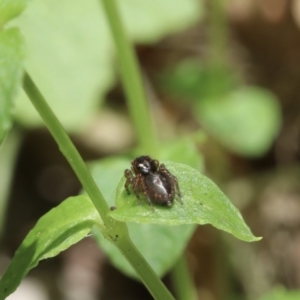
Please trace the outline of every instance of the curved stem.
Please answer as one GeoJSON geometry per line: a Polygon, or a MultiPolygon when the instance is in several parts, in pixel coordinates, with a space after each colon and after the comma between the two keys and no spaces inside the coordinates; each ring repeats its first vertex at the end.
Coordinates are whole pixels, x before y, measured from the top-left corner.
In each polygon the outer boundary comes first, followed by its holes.
{"type": "Polygon", "coordinates": [[[154,299],[167,300],[174,300],[174,298],[153,270],[149,265],[145,259],[136,248],[129,238],[129,240],[126,239],[122,241],[122,238],[118,244],[118,248],[123,254],[131,265],[135,270],[153,297],[154,299]]]}

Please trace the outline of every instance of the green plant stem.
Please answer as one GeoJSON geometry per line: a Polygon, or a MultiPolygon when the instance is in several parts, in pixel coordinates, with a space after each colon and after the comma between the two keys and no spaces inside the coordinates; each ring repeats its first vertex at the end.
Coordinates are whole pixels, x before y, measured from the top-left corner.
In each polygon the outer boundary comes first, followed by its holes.
{"type": "Polygon", "coordinates": [[[176,299],[179,300],[194,300],[198,299],[194,284],[189,270],[185,256],[184,255],[179,258],[179,259],[173,268],[171,272],[171,276],[176,295],[176,299]]]}
{"type": "Polygon", "coordinates": [[[135,245],[129,240],[123,240],[121,239],[118,246],[120,250],[127,259],[131,265],[140,276],[144,284],[152,295],[154,299],[167,300],[174,300],[174,298],[170,292],[166,288],[162,282],[141,254],[136,249],[135,245]]]}
{"type": "Polygon", "coordinates": [[[105,237],[116,245],[139,275],[153,297],[158,300],[174,300],[171,294],[162,283],[159,278],[140,253],[132,243],[129,236],[126,224],[115,220],[108,216],[109,208],[104,198],[99,190],[86,165],[72,142],[40,92],[28,74],[25,74],[24,83],[24,88],[31,101],[44,121],[49,130],[59,146],[60,150],[66,158],[82,184],[83,187],[89,196],[99,213],[106,227],[106,232],[100,231],[105,237]],[[113,239],[116,234],[120,237],[117,239],[113,239]]]}
{"type": "Polygon", "coordinates": [[[42,95],[28,74],[25,74],[24,81],[24,89],[32,103],[44,121],[48,129],[59,146],[60,150],[66,158],[92,201],[100,215],[104,223],[111,223],[110,219],[107,215],[109,211],[109,208],[103,196],[99,190],[86,165],[72,142],[59,121],[50,108],[42,95]]]}
{"type": "Polygon", "coordinates": [[[150,111],[144,88],[142,77],[134,50],[126,35],[121,19],[120,14],[116,5],[115,0],[100,0],[103,5],[116,47],[121,77],[124,88],[127,98],[127,102],[130,113],[138,139],[139,149],[146,154],[156,155],[157,149],[157,140],[154,131],[153,123],[150,115],[150,111]]]}

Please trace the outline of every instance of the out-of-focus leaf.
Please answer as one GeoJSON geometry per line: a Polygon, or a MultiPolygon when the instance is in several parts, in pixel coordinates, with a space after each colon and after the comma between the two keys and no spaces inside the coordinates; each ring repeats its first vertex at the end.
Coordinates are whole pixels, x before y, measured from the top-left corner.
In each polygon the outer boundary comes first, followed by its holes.
{"type": "MultiPolygon", "coordinates": [[[[128,227],[131,239],[150,265],[151,265],[158,275],[161,276],[169,270],[177,260],[184,250],[188,241],[194,231],[195,225],[184,225],[172,227],[164,225],[140,224],[129,223],[128,227]],[[167,254],[168,255],[162,255],[162,253],[167,254]]],[[[130,160],[119,157],[97,161],[90,165],[93,176],[104,196],[108,201],[111,206],[115,206],[116,189],[119,182],[124,175],[124,170],[130,167],[130,160]]],[[[93,235],[114,265],[127,275],[139,279],[135,272],[115,246],[109,242],[97,231],[93,229],[93,235]]]]}
{"type": "Polygon", "coordinates": [[[238,79],[233,72],[224,67],[205,66],[194,60],[186,60],[178,65],[174,71],[165,73],[161,82],[170,92],[193,103],[199,108],[194,110],[196,116],[206,129],[210,133],[217,139],[227,147],[238,154],[249,156],[259,156],[265,153],[269,148],[278,133],[281,122],[281,113],[277,98],[266,90],[256,87],[246,87],[237,89],[238,83],[238,79]]]}
{"type": "Polygon", "coordinates": [[[109,206],[115,205],[116,189],[119,182],[124,175],[125,169],[130,168],[130,159],[122,157],[112,157],[110,158],[102,159],[90,163],[89,168],[97,184],[100,189],[103,196],[107,202],[109,206]]]}
{"type": "Polygon", "coordinates": [[[186,164],[200,171],[204,171],[204,159],[201,153],[197,148],[194,141],[191,137],[186,137],[184,138],[180,138],[177,140],[167,144],[163,146],[159,153],[161,159],[165,160],[165,159],[186,164]]]}
{"type": "MultiPolygon", "coordinates": [[[[104,96],[113,83],[114,79],[114,49],[106,19],[98,0],[47,0],[43,1],[33,0],[24,13],[17,19],[17,24],[21,29],[26,41],[28,52],[26,67],[30,75],[39,88],[62,123],[69,130],[77,129],[94,114],[104,96]]],[[[131,39],[146,42],[157,40],[165,35],[187,27],[195,22],[202,12],[199,0],[151,1],[128,0],[119,2],[128,34],[131,39]]],[[[32,106],[28,105],[28,100],[24,93],[17,106],[17,118],[26,125],[39,125],[41,121],[32,106]]]]}
{"type": "Polygon", "coordinates": [[[20,87],[22,77],[23,49],[23,42],[22,38],[18,29],[14,28],[1,32],[0,33],[0,145],[3,140],[7,132],[10,128],[12,124],[12,117],[14,101],[17,95],[17,93],[20,87]]]}
{"type": "Polygon", "coordinates": [[[83,196],[72,197],[67,199],[58,206],[50,211],[42,217],[40,219],[35,226],[29,233],[23,241],[21,245],[16,252],[9,266],[0,281],[0,299],[4,299],[16,289],[29,270],[36,266],[40,260],[56,256],[57,255],[86,236],[95,224],[103,228],[103,224],[94,206],[88,197],[83,196]]]}
{"type": "Polygon", "coordinates": [[[167,35],[187,28],[196,22],[202,17],[204,9],[203,8],[203,2],[195,0],[150,0],[141,1],[139,0],[118,0],[119,7],[125,22],[126,30],[133,40],[141,43],[155,42],[167,35]]]}
{"type": "Polygon", "coordinates": [[[126,222],[145,223],[173,225],[186,224],[210,224],[217,228],[232,234],[239,239],[250,242],[260,240],[252,234],[249,228],[245,223],[240,213],[216,185],[209,179],[194,169],[185,165],[167,161],[165,164],[169,171],[177,177],[183,198],[182,197],[183,205],[178,201],[174,200],[173,207],[164,207],[156,205],[153,212],[146,199],[139,205],[136,197],[133,192],[128,196],[124,188],[125,179],[123,178],[118,186],[116,198],[116,205],[117,209],[111,212],[110,215],[117,220],[126,222]]]}
{"type": "Polygon", "coordinates": [[[217,98],[205,99],[199,104],[198,115],[199,119],[208,131],[227,147],[233,151],[242,155],[251,156],[259,156],[265,153],[270,147],[279,131],[281,123],[281,114],[279,105],[276,97],[266,90],[252,87],[248,87],[233,91],[217,98]]]}
{"type": "Polygon", "coordinates": [[[0,3],[0,28],[8,21],[19,15],[25,8],[29,0],[1,0],[0,3]]]}
{"type": "Polygon", "coordinates": [[[229,69],[222,66],[218,67],[214,67],[210,65],[206,65],[197,60],[187,59],[177,65],[174,69],[166,71],[160,78],[162,86],[177,98],[183,98],[192,102],[199,102],[204,98],[218,96],[228,92],[236,86],[238,81],[234,73],[229,69]]]}

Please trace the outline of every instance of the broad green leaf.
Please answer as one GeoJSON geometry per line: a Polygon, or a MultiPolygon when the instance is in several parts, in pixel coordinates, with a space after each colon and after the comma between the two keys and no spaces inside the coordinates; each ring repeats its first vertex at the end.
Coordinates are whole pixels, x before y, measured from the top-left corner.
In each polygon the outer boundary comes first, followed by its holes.
{"type": "Polygon", "coordinates": [[[270,293],[258,299],[261,300],[296,300],[300,299],[300,290],[286,290],[286,289],[282,287],[277,287],[279,288],[276,288],[270,293]]]}
{"type": "Polygon", "coordinates": [[[102,222],[90,199],[86,196],[78,196],[69,198],[43,216],[25,238],[21,245],[16,252],[14,257],[8,268],[1,279],[0,284],[0,299],[3,299],[14,291],[28,272],[37,265],[40,260],[53,257],[65,250],[86,236],[94,225],[103,226],[102,222]]]}
{"type": "Polygon", "coordinates": [[[6,22],[19,15],[25,8],[29,0],[1,0],[0,3],[0,29],[6,22]]]}
{"type": "MultiPolygon", "coordinates": [[[[54,111],[65,127],[69,130],[76,130],[94,115],[105,95],[114,82],[115,76],[114,48],[106,18],[102,9],[101,0],[47,0],[43,1],[33,0],[25,11],[16,22],[21,29],[26,41],[28,53],[26,64],[26,69],[43,94],[54,111]]],[[[119,0],[124,19],[125,26],[129,37],[135,41],[151,42],[156,41],[166,35],[185,28],[195,23],[202,13],[200,2],[196,0],[155,1],[119,0]]],[[[30,126],[41,125],[41,120],[31,105],[30,107],[24,93],[17,105],[17,116],[20,122],[30,126]]]]}
{"type": "Polygon", "coordinates": [[[11,128],[12,122],[13,104],[20,86],[22,77],[23,49],[23,43],[22,38],[18,29],[14,28],[1,32],[0,30],[0,145],[3,140],[7,132],[11,128]]]}
{"type": "Polygon", "coordinates": [[[178,201],[175,200],[172,207],[164,207],[156,205],[153,212],[146,200],[142,201],[140,206],[134,194],[127,195],[124,186],[125,179],[123,178],[118,186],[116,198],[116,209],[109,214],[115,219],[126,222],[161,224],[169,225],[190,224],[210,224],[217,228],[232,234],[239,239],[250,242],[260,240],[260,238],[256,238],[245,223],[240,213],[218,187],[209,179],[191,167],[182,164],[166,161],[165,164],[169,171],[177,177],[183,197],[183,205],[178,201]]]}
{"type": "Polygon", "coordinates": [[[237,90],[214,99],[205,99],[199,106],[198,113],[199,119],[207,130],[228,148],[237,153],[248,156],[259,156],[265,153],[270,147],[279,131],[281,123],[281,114],[279,105],[276,97],[266,90],[252,87],[237,90]]]}
{"type": "MultiPolygon", "coordinates": [[[[164,275],[172,267],[184,250],[189,239],[194,231],[195,225],[184,225],[172,227],[164,225],[144,224],[138,224],[130,223],[128,228],[132,241],[155,271],[160,276],[164,275]]],[[[108,200],[109,205],[115,205],[114,200],[116,196],[116,187],[123,176],[125,168],[130,168],[130,160],[119,157],[101,160],[93,163],[90,166],[94,178],[102,192],[104,197],[108,200]]],[[[113,265],[129,276],[139,279],[132,268],[115,246],[104,238],[100,232],[93,230],[93,234],[96,239],[111,261],[113,265]]]]}

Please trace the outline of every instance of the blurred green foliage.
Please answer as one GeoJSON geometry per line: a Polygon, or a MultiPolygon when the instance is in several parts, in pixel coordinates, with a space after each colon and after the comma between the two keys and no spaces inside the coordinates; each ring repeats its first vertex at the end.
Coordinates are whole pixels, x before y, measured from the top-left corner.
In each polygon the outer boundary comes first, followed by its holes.
{"type": "Polygon", "coordinates": [[[261,156],[269,150],[276,137],[279,132],[281,125],[281,109],[277,98],[269,91],[263,88],[252,86],[242,86],[239,82],[238,76],[228,68],[222,67],[212,67],[211,69],[209,64],[205,67],[197,61],[187,60],[180,63],[173,69],[165,73],[161,80],[164,87],[170,92],[180,101],[187,101],[193,108],[194,116],[203,126],[205,130],[226,147],[232,151],[241,155],[253,157],[261,156]]]}
{"type": "MultiPolygon", "coordinates": [[[[76,131],[93,115],[103,100],[107,91],[111,88],[115,81],[115,72],[114,68],[115,54],[114,46],[106,19],[100,2],[96,0],[56,0],[40,1],[36,0],[31,2],[23,14],[14,21],[13,25],[18,26],[21,30],[25,40],[27,53],[26,62],[26,68],[30,75],[36,83],[66,129],[76,131]]],[[[188,27],[200,18],[202,13],[201,2],[194,0],[158,1],[120,0],[119,4],[126,30],[130,39],[134,42],[153,43],[166,35],[188,27]]],[[[42,122],[23,92],[16,108],[16,118],[26,126],[34,126],[42,124],[42,122]]]]}
{"type": "Polygon", "coordinates": [[[29,0],[1,0],[0,5],[0,31],[5,24],[7,22],[20,14],[25,8],[29,0]]]}

